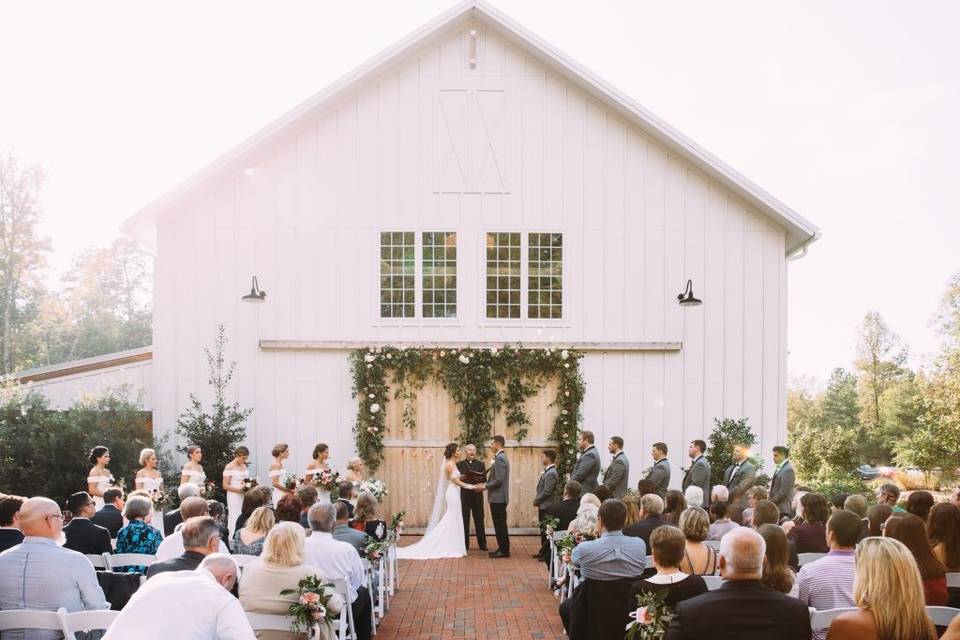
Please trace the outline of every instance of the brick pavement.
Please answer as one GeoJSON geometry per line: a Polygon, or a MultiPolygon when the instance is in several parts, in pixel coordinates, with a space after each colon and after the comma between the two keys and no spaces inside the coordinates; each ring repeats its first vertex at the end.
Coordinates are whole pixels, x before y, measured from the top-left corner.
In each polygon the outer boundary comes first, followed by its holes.
{"type": "MultiPolygon", "coordinates": [[[[392,601],[390,609],[378,630],[376,640],[529,640],[533,639],[560,640],[566,638],[557,612],[558,600],[547,590],[545,565],[530,558],[539,546],[539,537],[511,537],[511,559],[492,559],[474,547],[465,559],[427,561],[400,561],[399,569],[401,588],[392,601]]],[[[405,535],[400,544],[406,545],[420,538],[405,535]]]]}

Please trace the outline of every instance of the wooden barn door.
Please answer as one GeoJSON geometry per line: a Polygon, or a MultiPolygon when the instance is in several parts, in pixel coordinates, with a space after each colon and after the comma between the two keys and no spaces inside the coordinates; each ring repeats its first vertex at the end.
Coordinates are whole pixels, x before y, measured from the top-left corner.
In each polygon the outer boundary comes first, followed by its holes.
{"type": "MultiPolygon", "coordinates": [[[[457,406],[440,384],[428,384],[418,392],[416,402],[416,429],[403,427],[404,402],[392,399],[387,405],[386,422],[388,434],[385,444],[385,457],[376,476],[385,482],[390,492],[384,501],[384,511],[391,515],[403,508],[406,512],[405,527],[418,528],[426,526],[432,508],[444,447],[459,435],[457,406]]],[[[515,428],[507,429],[502,411],[496,416],[494,433],[507,437],[507,453],[511,469],[508,526],[512,528],[537,528],[537,511],[532,503],[542,467],[540,461],[541,451],[548,446],[547,439],[558,409],[550,406],[557,393],[556,381],[550,381],[539,394],[527,400],[526,409],[531,421],[526,438],[518,443],[515,438],[515,428]]],[[[493,453],[486,446],[480,455],[488,467],[493,453]]],[[[492,521],[486,505],[486,528],[492,531],[492,521]]]]}

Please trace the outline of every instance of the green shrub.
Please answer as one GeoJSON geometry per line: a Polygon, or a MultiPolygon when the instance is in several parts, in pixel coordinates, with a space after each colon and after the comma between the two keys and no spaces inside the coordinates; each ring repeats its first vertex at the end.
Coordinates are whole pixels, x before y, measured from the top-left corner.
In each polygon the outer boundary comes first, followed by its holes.
{"type": "MultiPolygon", "coordinates": [[[[742,443],[752,447],[756,444],[757,439],[748,425],[746,417],[738,420],[714,418],[715,425],[709,437],[706,457],[711,466],[711,486],[723,484],[725,469],[734,463],[733,456],[733,449],[736,444],[742,443]]],[[[764,464],[763,459],[753,451],[749,459],[756,467],[757,474],[755,486],[769,486],[770,480],[769,476],[762,472],[764,464]]]]}

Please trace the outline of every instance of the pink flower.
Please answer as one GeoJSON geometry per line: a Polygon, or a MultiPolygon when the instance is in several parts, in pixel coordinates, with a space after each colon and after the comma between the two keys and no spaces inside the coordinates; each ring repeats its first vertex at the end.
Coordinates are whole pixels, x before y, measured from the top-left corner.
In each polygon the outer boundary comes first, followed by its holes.
{"type": "Polygon", "coordinates": [[[319,604],[320,600],[319,594],[310,592],[312,593],[306,593],[301,596],[301,601],[305,604],[319,604]]]}
{"type": "Polygon", "coordinates": [[[636,620],[639,625],[647,625],[653,623],[653,618],[648,611],[648,607],[644,606],[639,608],[634,612],[629,615],[636,620]]]}

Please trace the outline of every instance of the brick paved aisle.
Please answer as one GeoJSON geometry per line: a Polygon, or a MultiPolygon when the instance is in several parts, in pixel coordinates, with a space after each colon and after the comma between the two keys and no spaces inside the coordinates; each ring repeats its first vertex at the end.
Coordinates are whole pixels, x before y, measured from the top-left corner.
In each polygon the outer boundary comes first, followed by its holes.
{"type": "MultiPolygon", "coordinates": [[[[466,558],[453,560],[400,561],[401,589],[393,599],[390,609],[378,630],[377,640],[434,640],[447,639],[470,640],[522,640],[535,639],[558,640],[566,638],[557,612],[558,600],[547,590],[545,565],[530,558],[539,546],[539,537],[511,537],[511,559],[492,559],[474,547],[466,558]]],[[[405,545],[417,541],[419,537],[404,536],[401,542],[405,545]]]]}

